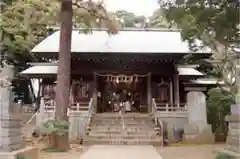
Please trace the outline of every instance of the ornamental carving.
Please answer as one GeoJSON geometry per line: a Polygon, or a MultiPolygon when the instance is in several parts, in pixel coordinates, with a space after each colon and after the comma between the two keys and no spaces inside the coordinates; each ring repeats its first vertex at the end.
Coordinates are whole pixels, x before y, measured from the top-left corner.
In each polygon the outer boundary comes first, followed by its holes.
{"type": "Polygon", "coordinates": [[[12,83],[6,78],[0,78],[0,87],[2,87],[6,88],[10,87],[12,83]]]}
{"type": "Polygon", "coordinates": [[[13,67],[5,64],[6,65],[2,68],[0,68],[0,87],[10,87],[12,83],[11,82],[14,76],[13,67]]]}

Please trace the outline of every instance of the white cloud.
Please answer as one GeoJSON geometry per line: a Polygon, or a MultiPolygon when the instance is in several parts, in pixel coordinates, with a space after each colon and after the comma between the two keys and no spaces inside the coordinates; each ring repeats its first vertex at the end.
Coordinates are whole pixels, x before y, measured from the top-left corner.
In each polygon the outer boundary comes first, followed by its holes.
{"type": "Polygon", "coordinates": [[[137,15],[151,16],[154,11],[158,8],[159,8],[159,6],[157,2],[157,0],[104,0],[104,4],[105,4],[107,10],[110,11],[114,12],[121,9],[129,11],[135,13],[137,15]]]}

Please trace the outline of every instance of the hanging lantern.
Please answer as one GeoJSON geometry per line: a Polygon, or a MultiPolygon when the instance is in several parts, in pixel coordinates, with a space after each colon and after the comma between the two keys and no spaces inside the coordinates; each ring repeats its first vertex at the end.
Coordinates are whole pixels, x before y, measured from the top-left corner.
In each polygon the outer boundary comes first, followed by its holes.
{"type": "Polygon", "coordinates": [[[132,83],[133,81],[133,77],[131,75],[129,82],[132,83]]]}
{"type": "Polygon", "coordinates": [[[124,81],[125,83],[128,82],[128,76],[125,76],[123,83],[124,81]]]}
{"type": "Polygon", "coordinates": [[[119,77],[116,77],[116,83],[119,84],[119,77]]]}
{"type": "Polygon", "coordinates": [[[135,79],[135,83],[138,83],[139,81],[138,76],[136,76],[135,79]]]}

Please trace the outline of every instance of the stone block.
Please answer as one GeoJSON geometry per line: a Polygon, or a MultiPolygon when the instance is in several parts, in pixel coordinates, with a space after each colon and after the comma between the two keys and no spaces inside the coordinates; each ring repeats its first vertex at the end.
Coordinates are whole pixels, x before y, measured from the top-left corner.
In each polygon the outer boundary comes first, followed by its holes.
{"type": "Polygon", "coordinates": [[[22,136],[22,131],[18,129],[20,128],[5,129],[2,128],[1,131],[1,136],[3,137],[16,136],[20,136],[18,137],[22,136]]]}
{"type": "Polygon", "coordinates": [[[21,125],[19,119],[11,118],[1,118],[0,121],[0,142],[0,151],[3,152],[8,152],[24,148],[25,147],[24,144],[21,125]]]}
{"type": "Polygon", "coordinates": [[[206,106],[206,95],[202,92],[194,91],[192,91],[187,94],[188,116],[188,123],[191,124],[196,125],[198,129],[200,132],[203,131],[203,130],[207,124],[206,106]]]}
{"type": "Polygon", "coordinates": [[[226,143],[227,147],[227,150],[238,153],[240,153],[240,116],[239,116],[235,114],[234,115],[228,116],[227,115],[226,119],[229,123],[229,128],[228,135],[226,143]]]}
{"type": "Polygon", "coordinates": [[[13,143],[9,144],[10,143],[6,144],[2,144],[2,146],[0,150],[0,152],[10,152],[18,150],[23,148],[26,146],[22,143],[13,143]]]}
{"type": "Polygon", "coordinates": [[[4,128],[21,128],[21,120],[19,119],[14,119],[10,118],[8,119],[4,118],[6,119],[0,119],[1,123],[1,127],[4,128]]]}
{"type": "Polygon", "coordinates": [[[239,129],[240,131],[240,124],[236,122],[237,123],[229,123],[229,127],[230,131],[232,129],[239,129]]]}
{"type": "Polygon", "coordinates": [[[207,144],[213,144],[214,142],[214,134],[212,132],[211,126],[207,125],[205,127],[201,132],[198,131],[197,126],[195,126],[191,124],[188,124],[184,126],[184,142],[189,143],[194,143],[198,144],[196,143],[207,144]]]}
{"type": "Polygon", "coordinates": [[[187,134],[194,134],[198,133],[198,131],[197,126],[196,126],[192,124],[185,124],[184,127],[184,133],[187,134]]]}
{"type": "Polygon", "coordinates": [[[18,150],[10,152],[0,152],[0,159],[15,159],[19,156],[21,156],[32,159],[40,159],[39,156],[39,149],[34,147],[28,147],[18,150]]]}
{"type": "Polygon", "coordinates": [[[240,104],[234,104],[232,105],[231,106],[231,115],[240,115],[240,104]]]}
{"type": "Polygon", "coordinates": [[[240,115],[229,115],[231,116],[226,116],[226,121],[233,123],[239,123],[240,121],[240,115]]]}

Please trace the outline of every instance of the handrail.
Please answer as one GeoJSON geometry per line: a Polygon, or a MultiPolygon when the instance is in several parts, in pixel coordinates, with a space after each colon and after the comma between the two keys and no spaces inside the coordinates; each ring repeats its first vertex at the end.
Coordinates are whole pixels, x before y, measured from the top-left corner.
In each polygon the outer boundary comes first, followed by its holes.
{"type": "Polygon", "coordinates": [[[92,97],[89,102],[88,108],[88,112],[85,123],[83,124],[85,124],[84,127],[84,132],[86,135],[88,125],[90,124],[90,121],[93,114],[95,103],[94,105],[94,100],[92,97]]]}
{"type": "Polygon", "coordinates": [[[163,128],[163,124],[159,117],[157,111],[158,113],[158,110],[156,102],[154,98],[152,98],[152,111],[155,125],[158,126],[160,126],[160,135],[162,139],[161,141],[161,145],[162,147],[164,143],[163,128]]]}
{"type": "Polygon", "coordinates": [[[120,119],[121,117],[122,128],[123,134],[126,135],[125,122],[124,117],[125,111],[125,107],[121,106],[123,107],[120,107],[119,111],[120,119]]]}
{"type": "Polygon", "coordinates": [[[31,117],[26,123],[25,125],[27,125],[31,123],[36,116],[38,112],[35,112],[31,117]]]}

